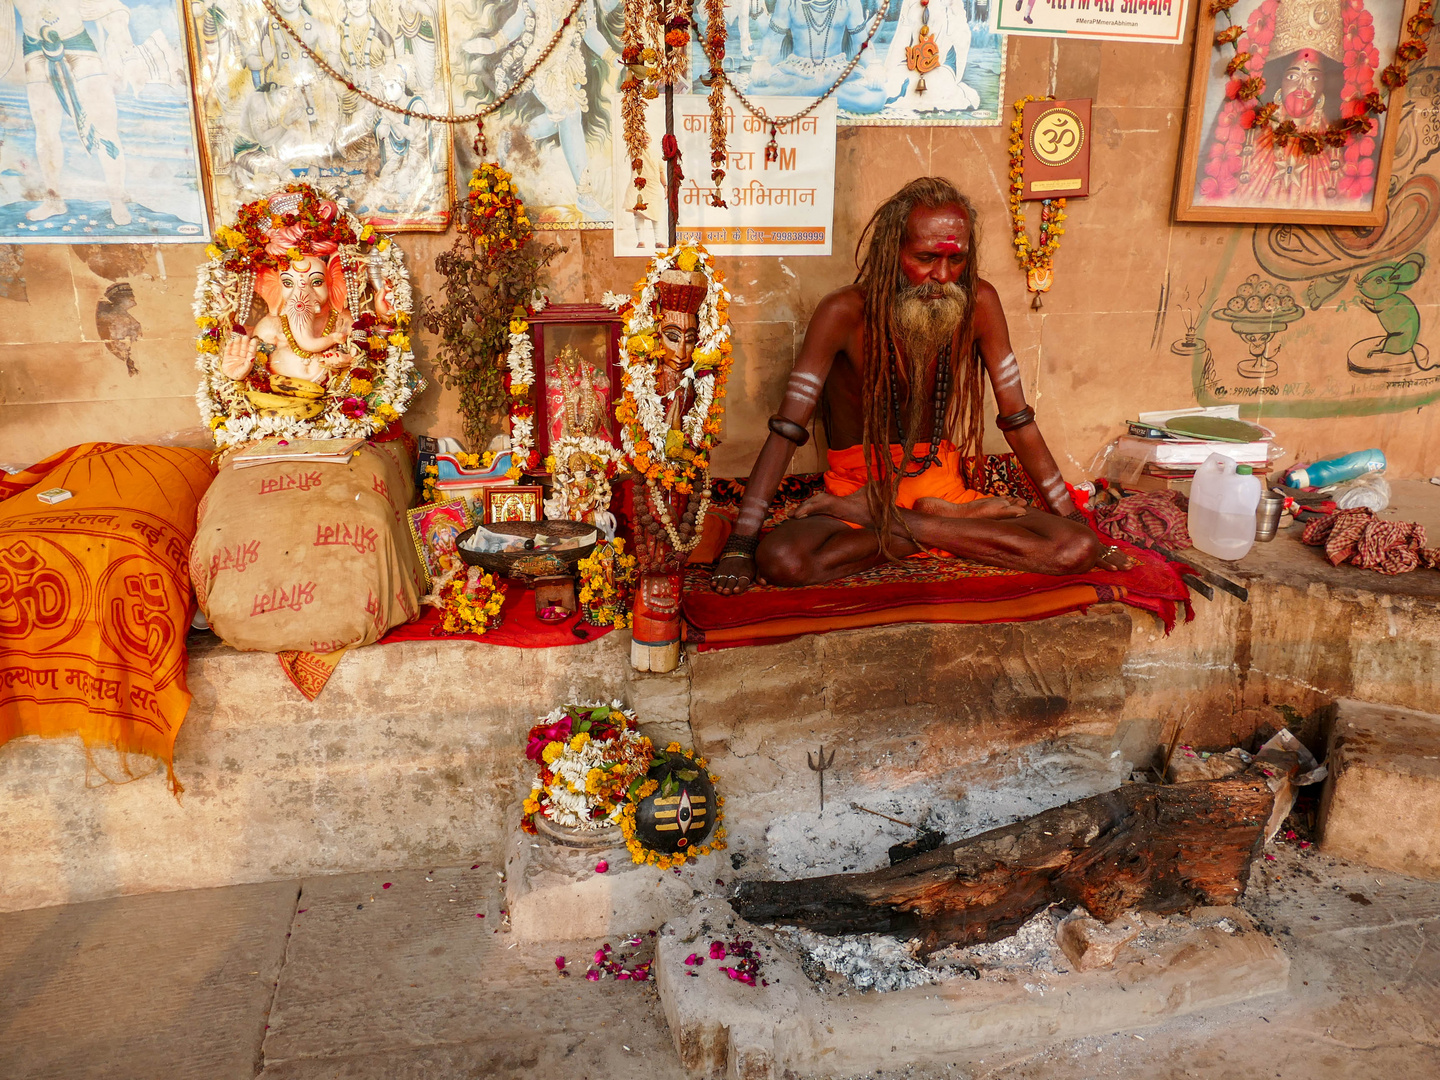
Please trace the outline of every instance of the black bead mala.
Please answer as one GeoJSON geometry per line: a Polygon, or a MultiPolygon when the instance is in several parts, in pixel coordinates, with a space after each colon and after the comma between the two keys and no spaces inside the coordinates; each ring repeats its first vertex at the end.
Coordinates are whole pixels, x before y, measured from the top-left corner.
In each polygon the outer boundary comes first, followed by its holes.
{"type": "MultiPolygon", "coordinates": [[[[940,434],[943,430],[951,380],[951,346],[947,343],[941,352],[937,363],[934,393],[934,410],[930,437],[926,454],[919,459],[908,459],[901,465],[901,476],[907,478],[919,476],[939,461],[940,434]]],[[[898,431],[902,444],[907,441],[896,383],[895,372],[892,366],[891,389],[891,401],[898,431]]]]}

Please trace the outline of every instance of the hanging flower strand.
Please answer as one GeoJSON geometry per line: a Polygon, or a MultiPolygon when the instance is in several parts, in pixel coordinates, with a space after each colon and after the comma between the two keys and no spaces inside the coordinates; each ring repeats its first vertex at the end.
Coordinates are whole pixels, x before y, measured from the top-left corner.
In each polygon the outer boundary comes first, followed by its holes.
{"type": "Polygon", "coordinates": [[[1010,182],[1009,204],[1012,221],[1012,241],[1017,259],[1026,276],[1027,289],[1035,295],[1031,305],[1033,310],[1041,307],[1040,294],[1048,291],[1053,283],[1053,257],[1058,250],[1066,216],[1064,198],[1042,200],[1038,246],[1032,246],[1028,236],[1024,210],[1023,110],[1027,103],[1039,100],[1053,100],[1053,94],[1043,97],[1028,95],[1014,103],[1016,116],[1011,125],[1009,178],[1010,182]]]}
{"type": "Polygon", "coordinates": [[[710,196],[710,206],[722,208],[727,207],[721,188],[728,164],[727,127],[728,121],[725,110],[723,59],[725,55],[728,35],[724,11],[724,0],[705,0],[706,24],[706,47],[704,51],[710,65],[709,92],[711,157],[712,168],[711,179],[715,189],[710,196]]]}

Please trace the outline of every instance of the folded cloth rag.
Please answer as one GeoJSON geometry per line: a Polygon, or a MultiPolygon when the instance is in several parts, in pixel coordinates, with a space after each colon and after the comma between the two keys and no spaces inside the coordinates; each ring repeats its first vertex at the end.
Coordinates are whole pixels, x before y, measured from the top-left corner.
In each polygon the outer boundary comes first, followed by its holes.
{"type": "Polygon", "coordinates": [[[1324,547],[1326,556],[1333,565],[1338,566],[1346,562],[1387,575],[1393,575],[1413,571],[1423,565],[1430,568],[1440,567],[1440,549],[1427,547],[1425,527],[1415,523],[1378,519],[1370,509],[1361,507],[1347,510],[1310,522],[1302,532],[1302,541],[1308,545],[1324,547]]]}
{"type": "Polygon", "coordinates": [[[1097,530],[1110,538],[1124,540],[1144,548],[1163,546],[1171,550],[1183,550],[1192,546],[1187,523],[1187,500],[1177,491],[1163,491],[1125,496],[1113,505],[1096,507],[1095,514],[1097,530]]]}

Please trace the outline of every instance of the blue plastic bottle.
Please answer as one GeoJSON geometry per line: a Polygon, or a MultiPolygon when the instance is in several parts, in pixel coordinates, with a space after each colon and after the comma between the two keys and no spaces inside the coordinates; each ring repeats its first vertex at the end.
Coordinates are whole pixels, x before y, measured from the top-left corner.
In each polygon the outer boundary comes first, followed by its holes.
{"type": "Polygon", "coordinates": [[[1384,453],[1377,448],[1355,452],[1336,458],[1313,463],[1307,467],[1291,471],[1285,481],[1285,485],[1292,488],[1323,487],[1350,480],[1371,472],[1382,471],[1387,467],[1384,453]]]}

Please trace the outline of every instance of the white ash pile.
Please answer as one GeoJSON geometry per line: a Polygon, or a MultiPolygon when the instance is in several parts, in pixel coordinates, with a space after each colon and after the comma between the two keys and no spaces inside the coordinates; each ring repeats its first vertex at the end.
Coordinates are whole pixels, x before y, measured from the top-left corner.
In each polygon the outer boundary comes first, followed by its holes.
{"type": "MultiPolygon", "coordinates": [[[[1068,913],[1057,905],[1037,912],[1011,936],[993,943],[944,947],[921,960],[919,940],[905,942],[886,934],[828,936],[790,926],[771,926],[779,941],[795,952],[802,970],[815,985],[842,994],[850,990],[888,992],[954,980],[1019,981],[1032,993],[1048,991],[1047,977],[1067,975],[1078,967],[1059,942],[1062,924],[1093,923],[1083,907],[1068,913]]],[[[1124,939],[1099,966],[1142,959],[1200,928],[1213,926],[1232,934],[1240,928],[1229,918],[1202,909],[1192,915],[1176,914],[1167,917],[1141,911],[1128,912],[1109,924],[1097,924],[1124,939]]],[[[1094,966],[1081,963],[1081,971],[1094,966]]]]}

